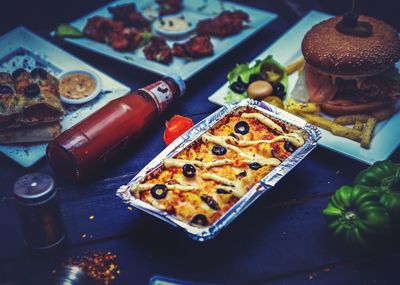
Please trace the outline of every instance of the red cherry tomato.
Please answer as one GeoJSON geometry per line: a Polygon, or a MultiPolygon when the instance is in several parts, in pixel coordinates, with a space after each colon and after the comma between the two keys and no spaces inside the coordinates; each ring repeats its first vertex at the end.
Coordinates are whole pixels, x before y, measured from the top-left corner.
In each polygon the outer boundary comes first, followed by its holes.
{"type": "Polygon", "coordinates": [[[164,142],[168,145],[174,141],[177,138],[188,130],[194,125],[193,121],[189,118],[179,115],[175,115],[168,121],[166,121],[165,126],[166,124],[166,129],[163,136],[164,142]]]}

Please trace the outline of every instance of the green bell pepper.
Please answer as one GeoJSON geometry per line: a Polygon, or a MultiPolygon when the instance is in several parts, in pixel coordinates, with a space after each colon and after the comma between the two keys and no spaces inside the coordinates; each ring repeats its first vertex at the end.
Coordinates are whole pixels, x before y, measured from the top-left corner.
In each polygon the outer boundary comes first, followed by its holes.
{"type": "Polygon", "coordinates": [[[373,191],[369,191],[368,187],[358,185],[354,186],[343,186],[337,190],[331,198],[329,203],[323,212],[328,222],[328,227],[332,230],[335,237],[345,240],[350,244],[356,246],[366,247],[371,244],[374,240],[389,233],[391,228],[391,221],[388,213],[382,205],[376,201],[378,195],[373,191]]]}
{"type": "Polygon", "coordinates": [[[56,36],[61,37],[76,38],[80,38],[84,37],[84,36],[83,32],[76,28],[68,24],[61,24],[57,26],[55,33],[56,36]]]}
{"type": "Polygon", "coordinates": [[[355,185],[362,185],[370,187],[371,191],[375,192],[380,195],[379,201],[386,209],[395,223],[400,222],[400,164],[393,163],[389,160],[375,162],[373,165],[359,173],[355,180],[355,185]]]}

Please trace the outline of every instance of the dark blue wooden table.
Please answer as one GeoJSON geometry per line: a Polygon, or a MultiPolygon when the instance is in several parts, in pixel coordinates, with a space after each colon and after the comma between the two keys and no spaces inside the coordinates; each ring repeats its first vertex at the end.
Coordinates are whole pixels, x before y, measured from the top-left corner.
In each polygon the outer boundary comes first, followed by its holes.
{"type": "MultiPolygon", "coordinates": [[[[97,250],[111,251],[117,254],[121,272],[115,284],[147,284],[152,276],[161,275],[201,282],[225,284],[399,284],[400,248],[398,242],[373,253],[361,253],[334,242],[328,232],[321,211],[326,205],[331,194],[342,184],[350,183],[356,174],[367,166],[353,160],[319,147],[269,193],[262,197],[213,240],[201,243],[192,240],[181,231],[134,209],[130,209],[115,196],[116,189],[122,184],[126,183],[157,154],[165,147],[162,138],[165,120],[176,114],[190,116],[196,123],[218,108],[206,99],[225,82],[227,73],[236,63],[249,61],[261,52],[311,9],[319,9],[332,13],[340,13],[345,7],[345,1],[335,1],[335,6],[329,1],[259,1],[253,0],[240,2],[277,13],[281,16],[257,34],[187,82],[187,95],[172,106],[151,129],[144,134],[137,144],[111,165],[94,180],[83,185],[74,185],[56,177],[60,195],[62,212],[68,236],[67,245],[58,252],[40,255],[34,255],[24,247],[20,225],[11,196],[13,184],[18,177],[30,172],[43,172],[55,176],[45,158],[30,169],[24,169],[4,156],[0,156],[0,284],[11,281],[18,281],[22,284],[46,284],[53,269],[57,268],[67,256],[78,255],[97,250]]],[[[60,22],[68,22],[106,3],[108,1],[71,1],[66,4],[22,1],[27,9],[20,10],[21,0],[8,3],[11,12],[2,15],[5,24],[0,27],[1,34],[21,22],[47,39],[50,30],[60,22]]],[[[159,77],[136,68],[125,65],[53,39],[48,39],[134,89],[156,81],[159,77]]],[[[379,5],[362,7],[370,14],[383,18],[400,28],[396,16],[382,1],[379,5]]],[[[400,161],[399,149],[391,156],[392,160],[400,161]]]]}

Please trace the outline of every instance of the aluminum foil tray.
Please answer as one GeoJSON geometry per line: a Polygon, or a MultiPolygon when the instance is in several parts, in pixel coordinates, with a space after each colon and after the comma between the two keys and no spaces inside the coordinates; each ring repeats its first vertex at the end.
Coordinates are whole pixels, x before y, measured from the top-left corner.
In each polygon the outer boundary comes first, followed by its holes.
{"type": "Polygon", "coordinates": [[[204,119],[178,138],[157,156],[145,167],[126,185],[121,186],[117,191],[117,195],[130,205],[148,213],[186,231],[190,237],[196,240],[201,241],[214,238],[218,233],[238,216],[260,196],[265,192],[269,190],[313,150],[321,136],[319,130],[302,119],[288,113],[283,110],[263,102],[247,99],[236,104],[222,107],[204,119]],[[158,169],[163,166],[163,160],[168,157],[173,157],[197,140],[227,115],[249,107],[253,108],[257,111],[271,118],[274,118],[303,130],[308,134],[304,145],[296,150],[292,155],[285,160],[259,181],[224,214],[213,224],[206,227],[202,227],[190,224],[137,198],[131,194],[129,190],[132,184],[140,183],[149,175],[158,169]]]}

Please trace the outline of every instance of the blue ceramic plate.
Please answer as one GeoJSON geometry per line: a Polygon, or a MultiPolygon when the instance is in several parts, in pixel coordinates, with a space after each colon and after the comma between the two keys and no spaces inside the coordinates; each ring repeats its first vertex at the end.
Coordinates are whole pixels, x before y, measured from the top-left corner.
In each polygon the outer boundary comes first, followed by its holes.
{"type": "MultiPolygon", "coordinates": [[[[207,0],[192,0],[184,2],[184,7],[180,14],[193,21],[195,25],[198,20],[214,17],[224,9],[229,10],[241,9],[249,14],[251,22],[248,28],[244,29],[241,33],[223,39],[213,38],[211,40],[214,47],[214,55],[209,57],[189,61],[181,58],[174,58],[170,64],[166,65],[146,59],[141,47],[131,52],[120,52],[113,49],[109,46],[105,44],[97,42],[87,38],[70,38],[65,40],[79,46],[118,60],[144,69],[149,71],[163,75],[173,72],[179,75],[186,80],[222,56],[248,38],[277,17],[277,15],[266,11],[227,1],[207,0]]],[[[70,24],[81,30],[84,28],[88,18],[98,15],[111,18],[111,15],[106,8],[132,2],[131,0],[119,0],[111,3],[86,15],[70,24]]],[[[139,0],[135,2],[137,9],[149,18],[153,18],[158,14],[157,7],[154,0],[139,0]]],[[[190,34],[185,38],[180,38],[180,42],[188,40],[191,36],[190,34]]],[[[168,45],[172,46],[174,40],[167,40],[168,45]]]]}
{"type": "MultiPolygon", "coordinates": [[[[111,100],[125,94],[129,91],[128,87],[116,81],[68,53],[55,46],[29,31],[23,27],[19,27],[0,37],[0,71],[12,73],[16,69],[22,67],[29,70],[39,66],[44,68],[56,77],[63,72],[71,70],[84,69],[97,76],[101,79],[102,85],[102,89],[96,98],[85,104],[79,105],[70,105],[63,103],[65,114],[61,121],[62,131],[68,129],[94,112],[111,100]]],[[[30,167],[45,156],[46,143],[36,143],[34,144],[0,145],[0,151],[24,167],[30,167]]]]}

